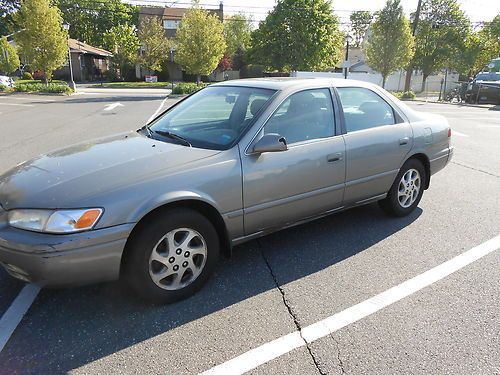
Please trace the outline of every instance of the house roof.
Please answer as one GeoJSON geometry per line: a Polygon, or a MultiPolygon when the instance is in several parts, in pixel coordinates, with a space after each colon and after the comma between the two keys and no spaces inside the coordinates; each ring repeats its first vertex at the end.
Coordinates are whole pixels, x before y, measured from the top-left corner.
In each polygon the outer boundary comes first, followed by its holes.
{"type": "Polygon", "coordinates": [[[78,52],[86,54],[91,54],[104,57],[111,57],[113,56],[111,52],[100,48],[94,47],[90,45],[80,41],[73,39],[69,38],[71,39],[68,39],[68,44],[70,48],[71,52],[78,52]]]}

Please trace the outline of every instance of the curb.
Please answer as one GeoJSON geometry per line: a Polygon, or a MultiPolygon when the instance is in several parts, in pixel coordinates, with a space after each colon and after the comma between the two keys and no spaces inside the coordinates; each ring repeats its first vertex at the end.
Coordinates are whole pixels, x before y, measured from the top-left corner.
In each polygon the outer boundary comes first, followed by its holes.
{"type": "Polygon", "coordinates": [[[404,100],[407,101],[411,101],[428,103],[437,104],[444,104],[460,106],[467,107],[472,107],[488,109],[495,110],[500,110],[500,108],[498,109],[491,109],[496,107],[500,107],[500,105],[488,104],[480,104],[460,103],[455,103],[440,101],[429,100],[419,99],[415,99],[411,100],[404,100]]]}

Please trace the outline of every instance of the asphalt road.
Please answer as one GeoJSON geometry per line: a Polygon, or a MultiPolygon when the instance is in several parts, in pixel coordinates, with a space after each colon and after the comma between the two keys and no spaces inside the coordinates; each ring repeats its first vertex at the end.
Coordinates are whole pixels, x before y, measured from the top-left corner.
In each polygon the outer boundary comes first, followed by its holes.
{"type": "MultiPolygon", "coordinates": [[[[261,345],[314,323],[352,306],[426,271],[500,234],[500,113],[484,109],[441,104],[411,103],[416,109],[445,115],[454,129],[453,140],[456,152],[453,162],[433,178],[417,210],[404,219],[387,218],[375,205],[361,207],[271,235],[235,248],[232,259],[222,259],[214,276],[202,291],[190,299],[167,306],[147,306],[135,300],[119,282],[65,290],[42,290],[0,356],[0,374],[93,374],[102,373],[195,374],[209,369],[261,345]]],[[[285,354],[251,371],[258,374],[500,374],[500,251],[496,251],[420,291],[327,336],[285,354]]],[[[165,94],[117,92],[66,97],[0,97],[0,173],[23,160],[58,147],[108,134],[139,128],[161,104],[165,94]],[[105,105],[119,102],[124,105],[104,112],[105,105]]],[[[8,307],[23,285],[0,272],[0,316],[8,307]]]]}

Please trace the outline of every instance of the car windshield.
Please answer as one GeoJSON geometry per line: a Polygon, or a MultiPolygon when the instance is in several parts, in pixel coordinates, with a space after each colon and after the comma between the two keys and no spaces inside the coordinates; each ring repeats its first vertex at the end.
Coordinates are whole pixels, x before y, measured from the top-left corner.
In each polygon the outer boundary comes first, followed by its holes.
{"type": "Polygon", "coordinates": [[[149,126],[153,137],[167,141],[178,142],[195,147],[222,150],[230,148],[245,131],[275,92],[274,90],[246,87],[214,86],[203,89],[189,97],[162,115],[149,126]]]}
{"type": "Polygon", "coordinates": [[[499,81],[500,79],[500,74],[492,73],[493,74],[487,73],[481,73],[483,74],[478,74],[476,77],[476,81],[499,81]]]}

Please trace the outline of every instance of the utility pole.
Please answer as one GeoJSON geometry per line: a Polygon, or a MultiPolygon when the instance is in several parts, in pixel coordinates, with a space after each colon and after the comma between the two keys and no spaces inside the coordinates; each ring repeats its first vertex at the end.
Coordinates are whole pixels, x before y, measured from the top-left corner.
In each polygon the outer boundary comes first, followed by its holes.
{"type": "MultiPolygon", "coordinates": [[[[411,77],[413,70],[413,65],[411,61],[407,69],[406,74],[404,90],[405,92],[410,90],[411,82],[411,77]]],[[[412,28],[412,35],[415,36],[420,15],[422,0],[418,0],[417,11],[416,9],[415,17],[412,28]]]]}

